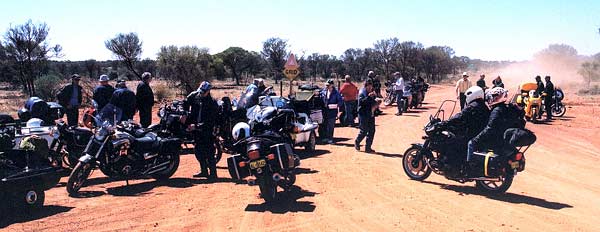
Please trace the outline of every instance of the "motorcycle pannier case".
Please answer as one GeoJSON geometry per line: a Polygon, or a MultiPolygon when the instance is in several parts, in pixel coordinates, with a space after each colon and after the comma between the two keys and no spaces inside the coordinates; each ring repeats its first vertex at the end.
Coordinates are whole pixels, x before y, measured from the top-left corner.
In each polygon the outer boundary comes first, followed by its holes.
{"type": "Polygon", "coordinates": [[[181,139],[177,138],[164,138],[160,140],[160,152],[162,153],[175,154],[179,155],[179,152],[181,148],[181,143],[182,145],[181,139]]]}
{"type": "Polygon", "coordinates": [[[275,155],[275,159],[276,165],[283,170],[287,170],[293,168],[294,164],[293,151],[290,145],[285,143],[282,143],[271,146],[271,153],[275,155]]]}
{"type": "Polygon", "coordinates": [[[239,164],[241,161],[245,161],[241,155],[234,155],[227,158],[227,162],[228,170],[232,179],[235,179],[240,180],[250,175],[250,170],[249,172],[248,166],[240,167],[239,164]]]}
{"type": "Polygon", "coordinates": [[[500,175],[501,171],[501,166],[499,162],[500,158],[496,153],[495,155],[492,151],[484,153],[482,152],[474,152],[472,157],[476,164],[475,172],[478,176],[485,177],[496,177],[500,175]]]}

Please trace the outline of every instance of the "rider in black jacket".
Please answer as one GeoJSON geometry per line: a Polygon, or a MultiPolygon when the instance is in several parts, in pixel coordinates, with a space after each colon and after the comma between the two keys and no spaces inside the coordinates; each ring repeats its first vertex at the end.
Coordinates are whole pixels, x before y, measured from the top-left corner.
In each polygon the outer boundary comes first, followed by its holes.
{"type": "Polygon", "coordinates": [[[189,112],[190,113],[186,123],[189,125],[188,129],[193,131],[195,144],[194,143],[195,154],[196,158],[200,164],[200,172],[192,176],[195,177],[207,177],[213,180],[217,178],[214,141],[215,141],[216,137],[213,132],[216,125],[217,116],[218,114],[216,101],[210,95],[211,84],[205,80],[197,90],[188,95],[184,107],[187,111],[190,106],[189,112]]]}
{"type": "Polygon", "coordinates": [[[551,109],[552,111],[553,97],[555,93],[555,91],[554,86],[550,79],[552,78],[549,76],[545,76],[545,79],[546,83],[544,93],[546,94],[544,98],[545,110],[547,114],[547,120],[551,120],[552,118],[551,109]]]}

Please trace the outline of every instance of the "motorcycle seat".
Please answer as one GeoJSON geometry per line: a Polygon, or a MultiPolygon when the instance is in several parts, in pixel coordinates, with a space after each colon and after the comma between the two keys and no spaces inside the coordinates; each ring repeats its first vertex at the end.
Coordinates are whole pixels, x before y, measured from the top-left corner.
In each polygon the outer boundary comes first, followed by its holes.
{"type": "Polygon", "coordinates": [[[160,141],[158,137],[155,133],[147,133],[145,136],[138,138],[135,139],[133,143],[132,147],[135,151],[142,152],[147,152],[155,150],[160,146],[160,141]]]}
{"type": "Polygon", "coordinates": [[[150,130],[145,129],[141,128],[142,129],[137,129],[134,131],[133,132],[134,137],[139,138],[145,137],[150,130]]]}

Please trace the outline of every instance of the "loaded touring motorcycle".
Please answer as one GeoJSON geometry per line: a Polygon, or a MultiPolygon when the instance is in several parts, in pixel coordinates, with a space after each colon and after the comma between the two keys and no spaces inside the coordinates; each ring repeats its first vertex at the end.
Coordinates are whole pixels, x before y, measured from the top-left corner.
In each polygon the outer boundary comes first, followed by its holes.
{"type": "Polygon", "coordinates": [[[79,158],[79,161],[72,171],[69,177],[66,188],[68,193],[72,196],[77,195],[79,190],[85,183],[93,170],[98,167],[102,173],[111,178],[128,180],[130,179],[148,176],[158,180],[168,179],[174,174],[178,167],[180,159],[179,154],[181,147],[181,140],[177,138],[163,138],[159,137],[154,133],[141,130],[139,126],[130,122],[122,122],[116,126],[106,121],[96,131],[84,151],[83,156],[79,158]]]}
{"type": "Polygon", "coordinates": [[[426,134],[423,138],[425,142],[412,144],[405,152],[403,156],[403,169],[410,179],[422,181],[429,177],[432,172],[461,183],[475,181],[477,188],[490,193],[501,193],[506,191],[511,185],[516,174],[523,171],[525,167],[525,153],[531,144],[535,143],[535,134],[525,129],[510,128],[504,134],[504,139],[508,148],[501,152],[496,151],[474,152],[473,157],[476,164],[468,170],[464,160],[460,154],[466,154],[466,149],[456,149],[456,135],[442,123],[445,112],[444,107],[446,103],[454,104],[450,113],[452,116],[457,101],[445,100],[434,116],[430,116],[430,120],[424,129],[426,134]]]}

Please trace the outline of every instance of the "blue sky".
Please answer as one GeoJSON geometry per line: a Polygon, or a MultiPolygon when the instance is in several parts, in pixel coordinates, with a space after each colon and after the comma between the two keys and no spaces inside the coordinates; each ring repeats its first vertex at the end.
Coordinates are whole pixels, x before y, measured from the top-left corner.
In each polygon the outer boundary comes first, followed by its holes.
{"type": "Polygon", "coordinates": [[[161,45],[192,45],[209,48],[211,53],[217,53],[231,46],[239,46],[249,50],[258,51],[262,49],[262,42],[271,36],[287,39],[293,52],[310,54],[314,52],[339,56],[345,49],[371,47],[376,40],[397,36],[401,41],[409,40],[421,42],[426,46],[445,45],[455,48],[456,54],[489,60],[525,60],[551,43],[564,43],[574,46],[581,54],[588,55],[600,52],[600,1],[583,0],[561,1],[466,1],[461,0],[435,1],[431,0],[415,1],[329,1],[325,0],[287,1],[248,0],[196,1],[141,1],[137,0],[123,1],[108,0],[102,1],[63,1],[3,0],[0,18],[0,29],[3,35],[10,25],[21,24],[30,18],[35,22],[46,22],[50,27],[50,40],[63,46],[64,59],[75,60],[93,59],[100,60],[112,59],[112,55],[104,46],[104,41],[122,32],[137,32],[143,43],[143,57],[155,58],[161,45]]]}

